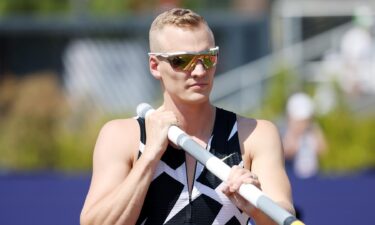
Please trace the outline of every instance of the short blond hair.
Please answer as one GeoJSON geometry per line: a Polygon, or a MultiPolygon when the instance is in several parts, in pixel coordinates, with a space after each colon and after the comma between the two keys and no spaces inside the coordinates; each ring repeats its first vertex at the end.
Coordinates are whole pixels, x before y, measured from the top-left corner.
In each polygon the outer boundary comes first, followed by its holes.
{"type": "Polygon", "coordinates": [[[155,46],[156,42],[155,33],[163,29],[166,25],[171,25],[179,27],[190,28],[198,27],[202,24],[208,26],[207,22],[203,17],[189,9],[178,8],[174,8],[169,10],[162,13],[155,18],[151,25],[149,33],[149,37],[150,47],[151,51],[160,50],[155,46]]]}

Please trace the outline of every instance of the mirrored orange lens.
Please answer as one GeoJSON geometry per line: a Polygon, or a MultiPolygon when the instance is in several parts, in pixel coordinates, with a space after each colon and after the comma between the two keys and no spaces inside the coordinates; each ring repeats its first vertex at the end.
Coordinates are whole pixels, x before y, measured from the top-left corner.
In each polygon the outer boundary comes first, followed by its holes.
{"type": "Polygon", "coordinates": [[[185,54],[187,55],[180,55],[167,58],[169,62],[172,67],[173,68],[178,70],[189,71],[193,69],[196,65],[198,61],[199,60],[200,60],[205,68],[205,69],[209,69],[215,66],[217,62],[217,55],[191,55],[185,54]]]}

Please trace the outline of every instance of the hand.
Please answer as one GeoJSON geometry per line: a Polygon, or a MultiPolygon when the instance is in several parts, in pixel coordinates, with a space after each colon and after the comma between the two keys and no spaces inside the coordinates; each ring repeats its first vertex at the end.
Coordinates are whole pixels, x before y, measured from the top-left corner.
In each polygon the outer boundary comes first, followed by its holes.
{"type": "Polygon", "coordinates": [[[261,189],[261,185],[258,179],[257,175],[256,175],[248,170],[238,166],[233,166],[231,170],[230,174],[223,188],[222,187],[222,191],[235,205],[250,216],[255,208],[252,204],[245,199],[239,194],[238,193],[239,189],[242,184],[252,184],[256,186],[257,188],[261,189]]]}
{"type": "Polygon", "coordinates": [[[175,115],[172,111],[166,111],[162,108],[157,109],[157,110],[150,114],[145,118],[146,130],[146,144],[145,148],[147,153],[152,155],[152,157],[161,157],[165,151],[168,145],[168,130],[171,125],[177,125],[178,121],[175,115]]]}

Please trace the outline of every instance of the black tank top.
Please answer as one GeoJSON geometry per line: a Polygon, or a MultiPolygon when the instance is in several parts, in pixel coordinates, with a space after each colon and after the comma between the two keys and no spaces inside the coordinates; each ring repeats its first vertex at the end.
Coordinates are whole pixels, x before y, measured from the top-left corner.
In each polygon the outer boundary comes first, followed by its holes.
{"type": "MultiPolygon", "coordinates": [[[[231,202],[221,191],[221,187],[224,183],[201,165],[198,161],[195,168],[193,188],[190,196],[188,189],[185,159],[185,151],[176,149],[169,145],[160,162],[155,172],[154,176],[147,193],[140,215],[136,224],[139,225],[181,225],[185,224],[204,225],[214,224],[227,225],[243,225],[247,224],[249,217],[235,206],[231,202]]],[[[236,114],[216,107],[216,116],[212,135],[206,149],[230,166],[237,165],[242,165],[242,161],[237,129],[236,114]]],[[[144,118],[137,118],[141,129],[140,156],[143,150],[146,139],[144,118]]]]}

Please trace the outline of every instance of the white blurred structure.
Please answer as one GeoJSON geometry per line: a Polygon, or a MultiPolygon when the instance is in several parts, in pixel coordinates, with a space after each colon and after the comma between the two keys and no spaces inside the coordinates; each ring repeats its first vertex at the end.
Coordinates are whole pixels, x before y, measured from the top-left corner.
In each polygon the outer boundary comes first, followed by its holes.
{"type": "Polygon", "coordinates": [[[355,15],[354,26],[345,33],[341,41],[339,55],[342,65],[341,77],[338,77],[341,82],[343,88],[346,92],[354,94],[369,94],[367,93],[375,94],[375,38],[372,32],[374,16],[375,15],[370,8],[363,6],[355,9],[355,15]]]}
{"type": "Polygon", "coordinates": [[[89,104],[89,106],[103,112],[116,113],[133,112],[138,104],[145,101],[155,101],[158,96],[158,90],[154,80],[150,74],[148,68],[148,60],[147,51],[141,44],[134,41],[124,41],[102,40],[83,39],[72,42],[67,48],[63,60],[65,68],[64,85],[71,104],[73,108],[82,106],[82,104],[89,104]]]}
{"type": "MultiPolygon", "coordinates": [[[[356,25],[350,22],[334,28],[307,39],[302,40],[302,19],[314,17],[333,17],[340,16],[353,17],[364,5],[368,10],[367,16],[373,17],[375,10],[375,0],[360,0],[356,1],[344,0],[279,0],[274,2],[271,15],[274,52],[271,54],[216,77],[212,97],[213,101],[219,106],[228,107],[239,113],[245,113],[262,105],[264,83],[271,78],[278,66],[285,65],[289,68],[295,70],[300,79],[318,84],[315,99],[317,103],[317,113],[328,113],[334,106],[336,101],[331,82],[336,79],[344,87],[348,82],[353,84],[346,74],[351,70],[344,66],[340,48],[342,37],[356,25]]],[[[367,54],[366,59],[360,61],[361,65],[357,67],[364,74],[354,78],[360,80],[362,90],[371,95],[365,102],[364,98],[354,102],[354,110],[361,110],[375,104],[375,81],[374,42],[367,37],[356,37],[356,39],[361,38],[360,42],[351,38],[349,48],[361,49],[368,53],[361,53],[361,57],[367,54]]],[[[349,49],[345,51],[353,51],[349,49]]]]}
{"type": "MultiPolygon", "coordinates": [[[[375,0],[360,0],[356,1],[344,0],[280,0],[274,2],[271,15],[274,52],[266,56],[232,70],[216,76],[211,99],[218,106],[230,109],[238,113],[247,113],[261,106],[264,95],[264,85],[275,74],[275,70],[281,65],[285,65],[289,68],[296,70],[302,79],[319,84],[316,96],[318,113],[327,113],[335,105],[335,94],[329,84],[333,79],[338,79],[344,88],[353,77],[344,74],[352,71],[343,65],[342,52],[357,51],[361,49],[369,52],[361,55],[371,55],[367,61],[361,60],[362,65],[357,68],[363,71],[363,75],[355,77],[362,83],[361,89],[375,96],[375,64],[374,59],[375,50],[373,42],[361,32],[355,31],[355,40],[349,38],[343,42],[346,47],[340,48],[342,37],[353,27],[353,23],[345,24],[302,41],[302,17],[314,17],[353,16],[357,7],[368,6],[373,17],[375,8],[375,0]],[[322,61],[315,60],[323,57],[322,61]],[[357,41],[358,37],[362,41],[357,41]]],[[[138,103],[145,101],[154,102],[158,100],[159,84],[149,75],[146,50],[142,45],[136,42],[114,41],[104,41],[85,39],[72,42],[65,52],[64,63],[66,73],[64,77],[66,89],[73,105],[78,105],[87,100],[96,107],[105,111],[119,112],[133,110],[138,103]]],[[[362,105],[372,105],[375,101],[371,101],[362,105]]]]}

